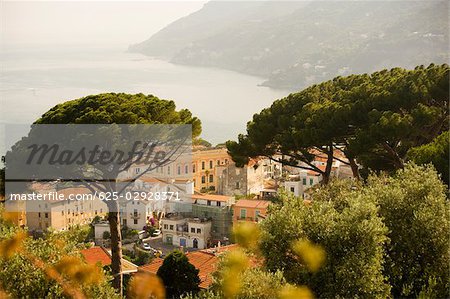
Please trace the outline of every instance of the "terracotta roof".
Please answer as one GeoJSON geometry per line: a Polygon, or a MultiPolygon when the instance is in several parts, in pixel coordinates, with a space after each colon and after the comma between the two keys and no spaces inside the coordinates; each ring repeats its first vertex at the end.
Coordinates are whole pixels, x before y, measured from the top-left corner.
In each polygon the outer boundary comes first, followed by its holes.
{"type": "Polygon", "coordinates": [[[233,198],[230,196],[219,195],[213,194],[192,194],[192,199],[196,199],[209,200],[215,201],[228,202],[228,201],[233,198]]]}
{"type": "MultiPolygon", "coordinates": [[[[81,253],[84,257],[87,263],[97,265],[95,264],[99,263],[103,266],[107,266],[111,264],[111,252],[99,246],[95,246],[90,248],[81,250],[81,253]]],[[[122,273],[124,274],[136,272],[138,267],[134,264],[122,258],[122,273]]]]}
{"type": "Polygon", "coordinates": [[[312,170],[308,170],[307,173],[308,175],[313,176],[320,176],[321,174],[317,172],[312,170]]]}
{"type": "Polygon", "coordinates": [[[199,251],[191,252],[187,254],[190,263],[194,265],[199,271],[200,284],[199,285],[200,288],[208,288],[212,283],[212,278],[211,274],[215,271],[218,263],[218,258],[216,255],[199,251]]]}
{"type": "Polygon", "coordinates": [[[152,177],[147,177],[149,176],[145,177],[144,176],[139,178],[135,181],[141,181],[149,183],[162,183],[166,184],[168,183],[160,179],[152,177]]]}
{"type": "Polygon", "coordinates": [[[267,208],[270,203],[270,201],[262,200],[256,200],[240,199],[235,203],[235,207],[248,208],[260,208],[264,209],[267,208]]]}
{"type": "Polygon", "coordinates": [[[219,254],[232,250],[239,248],[239,245],[237,244],[231,244],[229,245],[223,246],[211,248],[209,248],[201,250],[199,251],[211,254],[219,254]]]}
{"type": "MultiPolygon", "coordinates": [[[[199,275],[200,281],[199,287],[205,289],[209,287],[212,283],[212,274],[216,269],[219,259],[218,255],[224,252],[235,249],[239,246],[234,244],[225,246],[220,247],[220,249],[214,248],[191,252],[188,252],[186,255],[190,263],[196,267],[199,271],[199,275]]],[[[159,258],[155,258],[150,264],[139,267],[139,271],[144,271],[156,274],[159,268],[163,264],[163,259],[159,258]]]]}
{"type": "Polygon", "coordinates": [[[83,255],[85,259],[88,264],[96,264],[99,262],[103,265],[101,266],[106,266],[111,264],[111,258],[107,252],[101,247],[96,246],[90,248],[81,250],[81,254],[83,255]]]}

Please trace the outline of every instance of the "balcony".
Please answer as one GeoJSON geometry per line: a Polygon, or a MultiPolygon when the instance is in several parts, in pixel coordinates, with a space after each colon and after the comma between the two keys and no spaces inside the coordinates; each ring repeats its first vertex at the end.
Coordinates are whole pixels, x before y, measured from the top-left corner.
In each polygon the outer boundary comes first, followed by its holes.
{"type": "Polygon", "coordinates": [[[141,216],[141,214],[139,213],[130,213],[130,218],[133,219],[139,219],[141,216]]]}
{"type": "Polygon", "coordinates": [[[250,221],[254,222],[256,220],[252,217],[242,217],[238,216],[237,219],[239,221],[250,221]]]}

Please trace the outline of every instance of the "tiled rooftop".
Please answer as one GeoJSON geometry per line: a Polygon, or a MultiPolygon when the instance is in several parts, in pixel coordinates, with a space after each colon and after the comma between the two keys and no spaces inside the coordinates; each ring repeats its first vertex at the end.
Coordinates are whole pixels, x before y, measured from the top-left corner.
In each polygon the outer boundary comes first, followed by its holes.
{"type": "Polygon", "coordinates": [[[270,203],[270,201],[262,200],[256,200],[240,199],[235,203],[235,207],[246,208],[260,208],[262,209],[267,208],[270,203]]]}

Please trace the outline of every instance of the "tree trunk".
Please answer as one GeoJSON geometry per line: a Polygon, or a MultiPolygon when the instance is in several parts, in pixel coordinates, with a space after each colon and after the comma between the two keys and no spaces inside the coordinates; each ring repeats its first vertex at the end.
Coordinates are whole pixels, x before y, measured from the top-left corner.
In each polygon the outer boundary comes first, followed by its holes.
{"type": "Polygon", "coordinates": [[[113,278],[113,286],[120,295],[122,295],[123,280],[122,273],[122,239],[120,225],[120,214],[118,211],[118,204],[116,209],[111,209],[108,215],[108,219],[110,228],[111,240],[111,250],[112,262],[111,266],[113,278]]]}
{"type": "Polygon", "coordinates": [[[354,158],[348,158],[352,172],[354,178],[358,181],[360,180],[359,168],[358,167],[354,158]]]}
{"type": "Polygon", "coordinates": [[[329,183],[330,179],[330,175],[328,173],[324,172],[322,174],[322,185],[327,185],[329,183]]]}
{"type": "Polygon", "coordinates": [[[402,169],[404,168],[404,164],[402,159],[400,158],[398,154],[387,142],[383,142],[382,145],[385,150],[386,150],[387,154],[391,157],[393,164],[396,169],[402,169]]]}
{"type": "Polygon", "coordinates": [[[333,161],[334,159],[333,151],[333,147],[331,144],[327,153],[327,160],[325,170],[322,174],[322,183],[323,185],[327,185],[329,183],[331,174],[333,161]]]}

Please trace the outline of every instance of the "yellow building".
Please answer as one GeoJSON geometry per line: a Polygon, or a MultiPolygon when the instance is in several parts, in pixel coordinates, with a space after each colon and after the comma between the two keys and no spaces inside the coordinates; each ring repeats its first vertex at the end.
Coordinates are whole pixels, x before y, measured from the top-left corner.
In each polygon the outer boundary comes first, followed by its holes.
{"type": "Polygon", "coordinates": [[[199,192],[214,191],[218,190],[219,179],[218,178],[219,173],[219,169],[222,169],[224,165],[226,165],[232,162],[231,158],[228,154],[226,148],[216,148],[214,149],[207,149],[194,151],[192,154],[192,168],[194,187],[194,191],[199,192]]]}
{"type": "Polygon", "coordinates": [[[87,195],[92,195],[91,191],[86,188],[68,188],[57,191],[58,194],[64,194],[65,200],[48,200],[37,202],[27,202],[34,207],[28,207],[26,215],[26,225],[30,231],[36,230],[41,231],[51,228],[55,230],[65,230],[76,225],[83,225],[91,223],[95,216],[105,216],[107,212],[107,208],[106,204],[93,197],[87,195]],[[69,200],[69,195],[76,195],[81,196],[86,195],[86,200],[69,200]]]}
{"type": "Polygon", "coordinates": [[[24,202],[23,202],[1,201],[5,204],[4,209],[3,216],[4,218],[18,226],[25,227],[26,225],[26,212],[25,214],[26,207],[24,202]]]}

